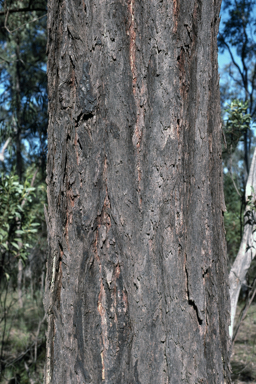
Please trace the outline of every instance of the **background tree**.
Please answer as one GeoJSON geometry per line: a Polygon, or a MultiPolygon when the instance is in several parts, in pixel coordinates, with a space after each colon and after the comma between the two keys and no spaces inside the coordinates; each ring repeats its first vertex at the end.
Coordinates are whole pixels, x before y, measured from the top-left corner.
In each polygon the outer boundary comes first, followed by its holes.
{"type": "Polygon", "coordinates": [[[218,80],[217,43],[220,1],[185,1],[99,1],[81,2],[65,0],[61,3],[51,0],[49,4],[48,27],[49,35],[48,50],[49,115],[48,144],[48,220],[49,252],[45,304],[48,322],[45,383],[103,382],[110,383],[175,383],[188,382],[229,383],[228,302],[226,254],[222,213],[224,208],[221,162],[221,129],[218,80]]]}
{"type": "MultiPolygon", "coordinates": [[[[230,57],[230,63],[222,69],[220,86],[221,94],[221,102],[224,120],[228,121],[226,110],[233,100],[238,100],[246,106],[245,110],[240,109],[241,114],[249,114],[251,117],[251,124],[254,124],[255,118],[255,67],[256,63],[255,20],[254,14],[255,8],[255,0],[223,0],[222,5],[222,20],[220,30],[218,37],[218,44],[220,53],[228,53],[230,57]]],[[[230,267],[236,256],[239,248],[243,230],[243,214],[245,207],[245,188],[249,171],[250,163],[253,155],[254,135],[249,123],[240,131],[240,123],[231,135],[230,129],[234,123],[228,128],[224,123],[224,130],[226,137],[228,135],[227,146],[223,145],[224,188],[227,211],[225,215],[225,228],[227,232],[227,241],[229,261],[230,267]],[[233,180],[235,181],[236,186],[235,188],[233,180]]]]}
{"type": "MultiPolygon", "coordinates": [[[[234,318],[240,289],[243,284],[250,286],[253,280],[249,281],[248,277],[252,274],[248,270],[254,255],[251,247],[254,243],[253,234],[253,225],[247,216],[243,220],[244,210],[246,214],[250,211],[248,197],[251,193],[248,182],[252,183],[251,187],[255,186],[254,175],[250,170],[250,180],[248,180],[249,170],[253,152],[251,146],[254,139],[251,127],[255,120],[256,107],[255,103],[256,53],[255,30],[255,20],[253,12],[255,8],[255,1],[241,0],[232,1],[224,0],[222,9],[228,13],[228,17],[224,19],[218,39],[220,51],[228,51],[231,61],[225,68],[226,75],[222,80],[222,106],[232,98],[243,98],[243,102],[235,99],[231,104],[224,127],[224,134],[227,140],[223,154],[224,160],[224,175],[225,199],[227,203],[228,211],[225,215],[225,225],[227,236],[230,269],[231,320],[230,335],[233,335],[234,318]],[[233,187],[233,194],[229,193],[233,187]]],[[[252,270],[256,269],[252,264],[252,270]]]]}
{"type": "Polygon", "coordinates": [[[245,178],[244,171],[244,164],[243,160],[244,156],[244,149],[241,143],[244,133],[250,127],[251,121],[251,116],[247,113],[248,107],[248,102],[244,103],[244,101],[234,100],[226,106],[223,112],[223,129],[224,133],[223,150],[224,189],[225,195],[226,210],[224,220],[226,232],[227,248],[229,259],[229,268],[234,261],[238,251],[240,244],[243,228],[244,193],[244,187],[243,187],[245,178]]]}
{"type": "Polygon", "coordinates": [[[45,34],[46,20],[46,0],[34,1],[6,1],[2,5],[2,17],[0,12],[0,39],[1,43],[0,54],[1,93],[0,100],[1,105],[0,112],[0,136],[2,144],[8,137],[12,137],[9,160],[10,166],[15,166],[21,182],[27,164],[39,165],[43,173],[41,177],[45,177],[46,142],[47,116],[46,66],[46,38],[45,34]]]}
{"type": "MultiPolygon", "coordinates": [[[[256,53],[255,30],[255,20],[253,12],[255,5],[255,0],[223,0],[223,11],[228,13],[228,17],[222,23],[222,28],[218,36],[218,45],[221,52],[228,51],[231,60],[230,64],[226,66],[225,71],[230,82],[223,81],[222,86],[223,96],[222,100],[225,102],[232,99],[243,98],[244,102],[247,102],[248,108],[247,112],[250,114],[253,121],[255,120],[256,110],[255,98],[256,84],[256,53]]],[[[252,136],[248,125],[247,129],[244,129],[243,135],[244,155],[244,178],[243,187],[245,190],[245,185],[249,174],[251,147],[251,140],[252,136]]]]}
{"type": "Polygon", "coordinates": [[[6,0],[0,2],[0,76],[1,81],[0,94],[0,120],[1,166],[0,184],[1,188],[0,207],[1,211],[0,232],[0,335],[0,383],[3,379],[22,383],[42,381],[38,367],[38,358],[42,360],[44,342],[42,318],[43,319],[42,298],[46,252],[46,231],[43,210],[43,206],[46,201],[45,186],[45,170],[47,138],[46,134],[47,122],[46,61],[46,1],[18,1],[6,0]],[[22,196],[33,186],[34,190],[30,192],[28,197],[22,196]],[[17,299],[24,308],[20,311],[17,304],[17,299]]]}

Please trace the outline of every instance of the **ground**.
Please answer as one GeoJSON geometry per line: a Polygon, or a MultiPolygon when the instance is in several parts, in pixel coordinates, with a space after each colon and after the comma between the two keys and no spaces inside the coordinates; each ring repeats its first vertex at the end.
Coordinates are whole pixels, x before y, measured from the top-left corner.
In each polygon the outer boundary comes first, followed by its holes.
{"type": "MultiPolygon", "coordinates": [[[[28,293],[24,296],[24,305],[23,310],[19,308],[18,301],[16,292],[8,295],[7,306],[13,302],[8,311],[7,330],[7,337],[3,345],[3,352],[4,358],[7,362],[7,366],[4,372],[4,377],[0,377],[0,384],[8,384],[12,383],[11,379],[17,378],[21,384],[41,384],[43,380],[43,370],[45,358],[45,321],[42,325],[38,337],[38,349],[35,363],[35,344],[38,326],[44,315],[41,296],[40,294],[32,295],[28,293]]],[[[251,307],[244,322],[242,323],[235,343],[231,360],[232,374],[232,379],[234,384],[247,384],[256,383],[256,302],[251,307]]],[[[2,345],[3,325],[3,321],[0,324],[0,351],[2,345]]],[[[242,305],[238,307],[238,314],[243,306],[242,305]]]]}
{"type": "Polygon", "coordinates": [[[14,383],[27,384],[42,384],[43,378],[45,355],[45,320],[41,325],[38,334],[38,327],[41,321],[44,317],[44,312],[42,302],[42,298],[40,292],[35,294],[27,293],[23,295],[23,308],[19,308],[17,293],[9,291],[5,302],[5,296],[2,291],[0,298],[0,314],[7,313],[6,314],[6,324],[1,315],[0,316],[0,355],[5,363],[5,368],[0,376],[0,384],[10,384],[14,383]]]}
{"type": "MultiPolygon", "coordinates": [[[[243,384],[256,383],[256,302],[250,308],[248,312],[247,317],[241,325],[233,350],[231,361],[232,373],[232,379],[235,384],[243,384]]],[[[242,307],[240,304],[237,312],[239,313],[242,307]]]]}

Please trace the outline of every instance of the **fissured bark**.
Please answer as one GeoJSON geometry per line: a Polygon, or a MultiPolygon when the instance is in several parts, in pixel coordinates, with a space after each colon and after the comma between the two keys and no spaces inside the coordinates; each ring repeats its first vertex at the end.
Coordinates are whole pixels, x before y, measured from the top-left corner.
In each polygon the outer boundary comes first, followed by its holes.
{"type": "Polygon", "coordinates": [[[132,384],[230,383],[228,330],[229,308],[223,216],[224,207],[221,158],[221,130],[216,37],[218,32],[220,0],[111,0],[49,0],[48,7],[48,70],[49,92],[48,168],[47,172],[49,253],[45,305],[48,315],[47,354],[45,384],[81,383],[132,384]]]}

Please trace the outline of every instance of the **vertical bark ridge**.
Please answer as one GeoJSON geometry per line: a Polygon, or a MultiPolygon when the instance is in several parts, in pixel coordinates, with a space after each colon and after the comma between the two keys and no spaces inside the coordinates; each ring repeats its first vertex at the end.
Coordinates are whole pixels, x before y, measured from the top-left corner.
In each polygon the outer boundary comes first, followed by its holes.
{"type": "Polygon", "coordinates": [[[143,95],[144,85],[143,83],[139,86],[137,82],[139,79],[139,72],[136,67],[136,41],[137,35],[136,33],[137,27],[135,24],[135,0],[131,0],[128,4],[130,24],[128,33],[129,35],[129,54],[130,64],[132,79],[132,85],[134,100],[136,107],[136,120],[132,140],[135,149],[136,157],[137,178],[138,188],[138,198],[140,209],[142,204],[141,178],[142,178],[141,172],[142,172],[140,155],[141,149],[141,143],[144,125],[144,115],[142,107],[143,107],[143,103],[142,99],[143,95]]]}

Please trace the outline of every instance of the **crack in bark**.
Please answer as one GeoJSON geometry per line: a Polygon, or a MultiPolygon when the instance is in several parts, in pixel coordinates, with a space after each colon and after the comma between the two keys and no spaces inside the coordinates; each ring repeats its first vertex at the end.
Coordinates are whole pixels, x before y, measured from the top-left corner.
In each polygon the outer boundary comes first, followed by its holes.
{"type": "Polygon", "coordinates": [[[186,284],[187,300],[189,305],[192,306],[196,313],[197,318],[199,326],[200,325],[202,325],[203,321],[200,317],[199,315],[199,311],[197,306],[194,300],[190,298],[189,290],[189,286],[188,279],[189,279],[188,275],[188,271],[186,265],[187,261],[187,257],[185,254],[185,266],[186,280],[186,284]]]}
{"type": "Polygon", "coordinates": [[[86,113],[80,112],[80,114],[78,114],[74,119],[77,127],[78,126],[80,125],[79,123],[85,122],[93,118],[94,116],[94,114],[92,113],[86,113]]]}

